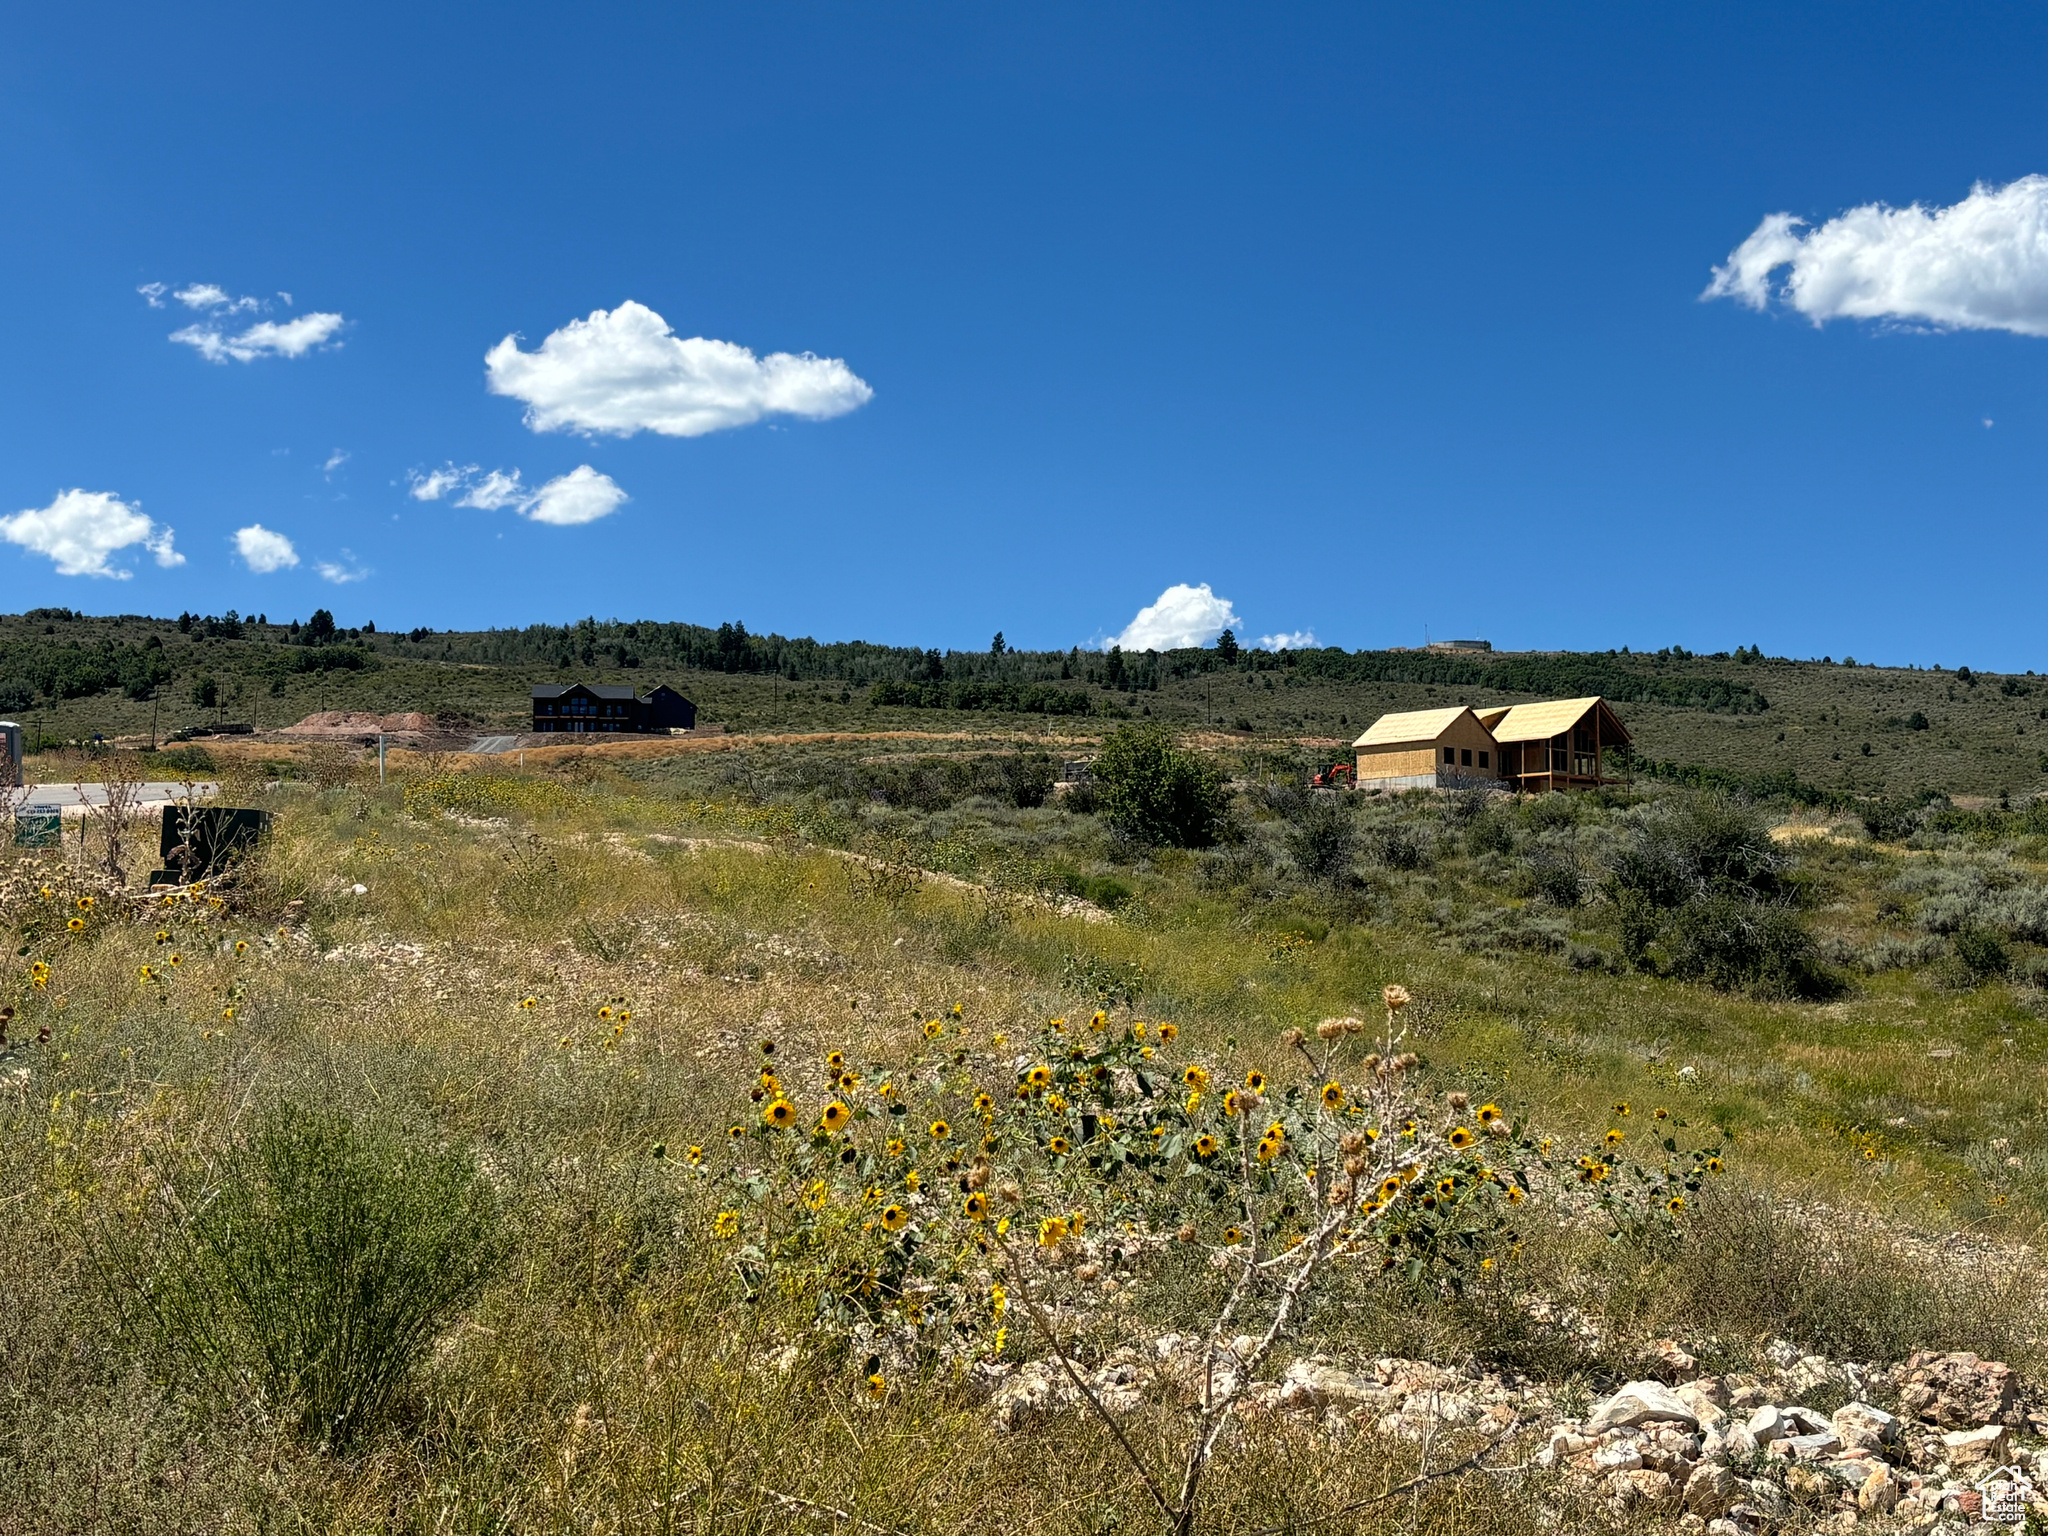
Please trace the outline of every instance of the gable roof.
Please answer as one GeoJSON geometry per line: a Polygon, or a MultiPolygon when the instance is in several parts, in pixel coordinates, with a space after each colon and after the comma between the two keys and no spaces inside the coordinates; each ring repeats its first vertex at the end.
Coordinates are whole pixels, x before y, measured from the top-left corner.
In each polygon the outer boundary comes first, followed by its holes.
{"type": "Polygon", "coordinates": [[[1546,740],[1566,732],[1597,708],[1605,712],[1607,720],[1624,742],[1632,739],[1613,711],[1599,695],[1576,699],[1547,701],[1486,709],[1478,712],[1478,718],[1502,743],[1546,740]]]}
{"type": "Polygon", "coordinates": [[[1352,744],[1354,748],[1385,746],[1434,741],[1462,716],[1472,712],[1463,705],[1429,710],[1390,713],[1383,715],[1352,744]]]}
{"type": "Polygon", "coordinates": [[[539,685],[532,687],[531,696],[535,699],[557,699],[574,692],[580,691],[602,700],[633,701],[636,697],[634,690],[629,686],[570,683],[572,684],[539,685]]]}

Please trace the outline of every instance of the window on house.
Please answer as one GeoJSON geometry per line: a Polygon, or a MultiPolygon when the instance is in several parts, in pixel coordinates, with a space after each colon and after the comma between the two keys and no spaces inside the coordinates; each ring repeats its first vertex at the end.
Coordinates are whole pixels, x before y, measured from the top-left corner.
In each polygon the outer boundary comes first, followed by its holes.
{"type": "Polygon", "coordinates": [[[1471,766],[1473,761],[1472,749],[1461,749],[1461,766],[1471,766]]]}
{"type": "Polygon", "coordinates": [[[1481,750],[1478,755],[1478,766],[1485,768],[1489,766],[1489,753],[1485,750],[1481,750]]]}
{"type": "Polygon", "coordinates": [[[1455,765],[1456,759],[1456,749],[1447,747],[1443,751],[1443,759],[1446,764],[1455,765]]]}

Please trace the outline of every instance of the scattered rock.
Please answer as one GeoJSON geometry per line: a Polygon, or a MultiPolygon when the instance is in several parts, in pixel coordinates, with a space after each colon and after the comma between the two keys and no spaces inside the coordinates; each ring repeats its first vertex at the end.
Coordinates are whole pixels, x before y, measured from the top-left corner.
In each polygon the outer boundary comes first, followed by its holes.
{"type": "Polygon", "coordinates": [[[1767,1402],[1770,1396],[1757,1376],[1746,1373],[1735,1373],[1726,1377],[1724,1384],[1727,1395],[1722,1405],[1732,1412],[1748,1413],[1767,1402]]]}
{"type": "Polygon", "coordinates": [[[1852,1401],[1836,1411],[1831,1421],[1831,1427],[1844,1446],[1874,1451],[1881,1451],[1897,1444],[1899,1437],[1898,1421],[1891,1415],[1864,1402],[1852,1401]]]}
{"type": "Polygon", "coordinates": [[[1642,1468],[1643,1462],[1640,1447],[1632,1440],[1623,1440],[1615,1443],[1601,1446],[1592,1456],[1591,1463],[1595,1470],[1605,1472],[1626,1472],[1642,1468]]]}
{"type": "Polygon", "coordinates": [[[1843,1448],[1840,1440],[1831,1430],[1818,1433],[1796,1435],[1770,1442],[1770,1450],[1774,1454],[1802,1461],[1818,1461],[1826,1459],[1843,1448]]]}
{"type": "Polygon", "coordinates": [[[1604,1482],[1610,1504],[1619,1512],[1638,1510],[1653,1513],[1676,1511],[1679,1501],[1679,1491],[1669,1476],[1661,1472],[1644,1469],[1614,1472],[1604,1482]]]}
{"type": "Polygon", "coordinates": [[[1297,1361],[1290,1365],[1281,1384],[1280,1401],[1284,1408],[1309,1408],[1379,1406],[1389,1395],[1376,1379],[1336,1367],[1320,1356],[1312,1359],[1297,1361]]]}
{"type": "Polygon", "coordinates": [[[1858,1509],[1865,1514],[1883,1515],[1890,1514],[1897,1506],[1901,1492],[1900,1483],[1888,1467],[1881,1464],[1874,1468],[1856,1492],[1858,1509]]]}
{"type": "Polygon", "coordinates": [[[1660,1380],[1673,1384],[1693,1379],[1698,1373],[1697,1360],[1674,1340],[1660,1339],[1650,1343],[1649,1354],[1652,1367],[1660,1380]]]}
{"type": "Polygon", "coordinates": [[[1996,1464],[2005,1461],[2010,1455],[2011,1445],[2008,1431],[2001,1424],[1987,1424],[1977,1429],[1953,1431],[1943,1435],[1941,1441],[1948,1460],[1959,1467],[1988,1462],[1996,1464]]]}
{"type": "Polygon", "coordinates": [[[2018,1405],[2017,1381],[2009,1366],[1966,1352],[1917,1352],[1907,1361],[1899,1398],[1904,1413],[1952,1429],[1999,1423],[2017,1427],[2024,1421],[2018,1405]]]}
{"type": "Polygon", "coordinates": [[[1703,1462],[1693,1472],[1684,1486],[1683,1501],[1686,1510],[1705,1519],[1713,1520],[1725,1515],[1739,1499],[1735,1477],[1727,1466],[1703,1462]]]}
{"type": "Polygon", "coordinates": [[[1633,1427],[1661,1421],[1675,1422],[1696,1428],[1698,1421],[1693,1409],[1661,1383],[1646,1380],[1629,1383],[1597,1409],[1586,1422],[1590,1430],[1602,1430],[1615,1427],[1633,1427]]]}

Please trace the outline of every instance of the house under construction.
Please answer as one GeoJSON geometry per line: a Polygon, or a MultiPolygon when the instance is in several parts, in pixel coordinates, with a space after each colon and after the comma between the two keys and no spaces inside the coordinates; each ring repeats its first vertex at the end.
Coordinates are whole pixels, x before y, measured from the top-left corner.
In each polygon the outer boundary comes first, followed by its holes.
{"type": "Polygon", "coordinates": [[[1483,708],[1460,706],[1385,714],[1355,741],[1357,789],[1486,788],[1532,792],[1592,788],[1621,781],[1613,755],[1632,741],[1618,716],[1602,697],[1594,697],[1483,708]]]}

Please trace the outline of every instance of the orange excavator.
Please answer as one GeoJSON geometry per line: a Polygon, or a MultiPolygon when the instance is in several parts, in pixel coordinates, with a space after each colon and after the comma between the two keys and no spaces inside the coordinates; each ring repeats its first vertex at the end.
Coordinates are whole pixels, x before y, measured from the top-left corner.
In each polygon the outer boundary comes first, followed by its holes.
{"type": "Polygon", "coordinates": [[[1349,762],[1338,762],[1322,772],[1311,775],[1309,783],[1311,788],[1353,788],[1354,768],[1349,762]]]}

